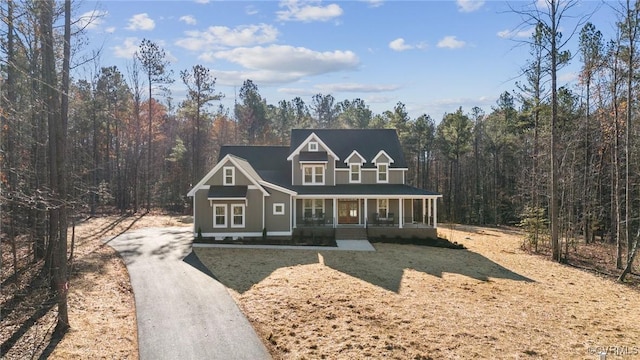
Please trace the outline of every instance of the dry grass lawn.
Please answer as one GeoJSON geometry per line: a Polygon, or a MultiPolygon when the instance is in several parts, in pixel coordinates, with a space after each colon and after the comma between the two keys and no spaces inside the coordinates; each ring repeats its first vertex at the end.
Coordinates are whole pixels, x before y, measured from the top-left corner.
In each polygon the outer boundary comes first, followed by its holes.
{"type": "Polygon", "coordinates": [[[414,359],[469,358],[520,359],[531,358],[552,359],[595,359],[594,352],[604,347],[616,347],[631,354],[630,358],[640,358],[640,314],[637,310],[640,297],[637,290],[587,272],[556,264],[541,257],[529,255],[519,249],[522,241],[517,232],[458,226],[440,229],[440,235],[465,245],[469,250],[455,250],[409,245],[375,244],[377,252],[303,251],[237,249],[197,249],[196,253],[219,280],[227,286],[276,359],[325,358],[329,359],[378,358],[414,359]]]}
{"type": "Polygon", "coordinates": [[[71,330],[59,341],[51,339],[57,313],[55,306],[42,306],[47,300],[46,286],[33,287],[33,276],[39,265],[27,265],[30,258],[30,244],[20,244],[19,249],[22,266],[29,267],[29,271],[23,271],[16,283],[6,279],[13,273],[10,248],[6,243],[2,243],[2,272],[3,288],[0,300],[3,316],[0,322],[0,342],[9,349],[0,355],[4,359],[17,359],[49,357],[56,359],[138,359],[137,330],[134,299],[125,265],[116,252],[102,242],[128,230],[146,227],[177,226],[190,226],[183,222],[181,217],[148,214],[128,217],[110,216],[89,219],[76,225],[76,243],[68,299],[71,330]]]}

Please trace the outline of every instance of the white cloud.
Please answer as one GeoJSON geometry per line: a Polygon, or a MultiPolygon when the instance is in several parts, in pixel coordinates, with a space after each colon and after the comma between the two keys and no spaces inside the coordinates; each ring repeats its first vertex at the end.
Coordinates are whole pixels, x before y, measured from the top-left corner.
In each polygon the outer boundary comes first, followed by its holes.
{"type": "Polygon", "coordinates": [[[267,47],[237,48],[205,55],[210,59],[223,60],[240,65],[247,70],[241,71],[216,71],[217,76],[221,83],[235,81],[249,78],[257,82],[274,84],[290,82],[300,80],[306,76],[310,76],[355,69],[359,64],[359,58],[352,51],[336,51],[318,52],[305,48],[280,45],[272,45],[267,47]]]}
{"type": "Polygon", "coordinates": [[[129,24],[127,28],[129,30],[145,30],[147,31],[155,29],[155,21],[149,17],[147,13],[140,13],[142,14],[137,14],[133,16],[129,19],[129,24]]]}
{"type": "Polygon", "coordinates": [[[112,48],[115,57],[121,58],[132,59],[139,46],[139,42],[138,38],[134,37],[129,37],[124,40],[123,45],[117,45],[112,48]]]}
{"type": "Polygon", "coordinates": [[[412,46],[406,44],[404,39],[402,38],[397,38],[389,43],[389,48],[390,48],[396,51],[403,51],[412,49],[412,46]]]}
{"type": "Polygon", "coordinates": [[[426,44],[422,42],[414,45],[407,44],[403,38],[397,38],[389,43],[388,47],[392,49],[392,50],[400,52],[415,49],[424,49],[428,46],[426,44]]]}
{"type": "Polygon", "coordinates": [[[473,12],[478,10],[484,5],[485,1],[483,0],[456,0],[457,5],[460,12],[473,12]]]}
{"type": "Polygon", "coordinates": [[[324,21],[328,21],[342,15],[343,11],[339,5],[335,4],[330,4],[325,6],[317,5],[313,5],[314,2],[309,1],[287,0],[281,1],[279,6],[287,10],[277,11],[278,20],[283,21],[299,21],[303,22],[324,21]]]}
{"type": "Polygon", "coordinates": [[[534,34],[535,28],[528,28],[530,29],[516,30],[512,30],[506,29],[498,32],[497,35],[498,37],[507,39],[524,38],[529,38],[534,34]]]}
{"type": "Polygon", "coordinates": [[[400,88],[400,85],[390,84],[374,84],[352,83],[332,83],[330,84],[319,84],[314,86],[320,90],[324,93],[343,92],[353,92],[376,93],[383,92],[394,91],[400,88]]]}
{"type": "Polygon", "coordinates": [[[191,15],[184,15],[179,18],[179,21],[181,21],[189,25],[195,25],[197,24],[197,20],[191,15]]]}
{"type": "Polygon", "coordinates": [[[245,8],[245,13],[250,16],[255,15],[259,13],[259,10],[253,5],[247,5],[245,8]]]}
{"type": "Polygon", "coordinates": [[[438,42],[437,47],[442,48],[456,49],[459,48],[466,46],[466,42],[461,40],[457,40],[456,36],[446,36],[438,42]]]}
{"type": "Polygon", "coordinates": [[[234,47],[269,43],[275,41],[279,34],[278,30],[271,25],[263,24],[257,25],[248,25],[231,28],[223,26],[211,26],[205,31],[185,31],[186,37],[176,41],[176,45],[192,51],[208,51],[218,49],[223,46],[234,47]]]}
{"type": "Polygon", "coordinates": [[[105,29],[105,32],[111,34],[115,32],[116,31],[116,27],[109,27],[105,29]]]}
{"type": "Polygon", "coordinates": [[[384,0],[363,0],[368,3],[369,3],[369,7],[376,8],[382,6],[384,2],[384,0]]]}
{"type": "Polygon", "coordinates": [[[103,23],[103,18],[108,15],[108,11],[98,10],[94,10],[92,11],[86,12],[80,15],[75,21],[75,25],[80,29],[85,29],[90,30],[96,28],[103,23]]]}
{"type": "Polygon", "coordinates": [[[195,0],[196,3],[205,4],[207,4],[211,1],[209,0],[195,0]]]}

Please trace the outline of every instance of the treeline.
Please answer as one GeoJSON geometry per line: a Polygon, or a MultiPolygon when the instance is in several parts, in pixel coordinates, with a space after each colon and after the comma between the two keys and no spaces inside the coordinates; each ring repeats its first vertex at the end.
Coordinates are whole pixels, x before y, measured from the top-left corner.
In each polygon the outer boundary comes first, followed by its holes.
{"type": "MultiPolygon", "coordinates": [[[[224,94],[217,92],[215,74],[201,64],[174,74],[160,45],[144,39],[127,69],[101,65],[99,58],[85,60],[93,74],[83,79],[69,79],[68,91],[58,83],[64,76],[64,65],[48,58],[42,1],[3,1],[2,75],[2,211],[3,232],[30,237],[37,257],[44,257],[51,240],[51,210],[65,208],[70,213],[96,214],[103,206],[123,213],[162,208],[187,212],[191,209],[186,193],[215,163],[219,149],[223,144],[288,144],[291,128],[397,128],[409,167],[407,183],[443,193],[440,221],[501,225],[522,225],[530,235],[532,247],[549,240],[559,261],[565,244],[578,239],[589,242],[601,239],[618,243],[618,267],[631,263],[639,225],[638,183],[640,179],[638,132],[638,54],[636,48],[639,12],[637,4],[620,3],[614,39],[607,39],[589,22],[576,31],[580,48],[570,50],[559,32],[561,15],[572,10],[575,2],[548,1],[549,12],[523,12],[523,18],[535,28],[530,43],[530,54],[515,92],[505,92],[487,114],[477,106],[466,111],[459,107],[438,120],[426,114],[412,119],[401,101],[391,110],[375,115],[363,99],[338,100],[329,94],[316,94],[308,104],[299,97],[269,105],[254,82],[246,80],[240,89],[236,104],[230,109],[219,104],[224,94]],[[557,87],[557,70],[572,60],[581,62],[580,86],[569,88],[557,87]],[[64,124],[64,163],[55,163],[50,124],[54,115],[64,124]],[[176,104],[166,87],[176,80],[187,86],[187,97],[176,104]],[[65,187],[63,193],[52,184],[51,169],[60,165],[65,187]],[[68,114],[62,117],[58,109],[68,97],[68,114]]],[[[62,55],[65,43],[61,28],[52,27],[53,53],[62,55]]],[[[43,2],[51,6],[53,17],[62,14],[57,3],[43,2]]],[[[83,30],[78,28],[70,44],[76,46],[83,30]]]]}

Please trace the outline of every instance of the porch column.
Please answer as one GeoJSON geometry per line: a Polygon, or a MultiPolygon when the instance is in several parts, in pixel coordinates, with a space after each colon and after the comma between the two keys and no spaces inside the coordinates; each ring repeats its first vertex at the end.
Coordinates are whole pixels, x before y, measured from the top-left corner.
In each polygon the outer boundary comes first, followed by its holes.
{"type": "Polygon", "coordinates": [[[399,201],[399,228],[403,228],[403,214],[404,202],[402,198],[400,198],[399,201]]]}
{"type": "Polygon", "coordinates": [[[292,196],[292,207],[291,205],[292,212],[293,224],[293,228],[295,228],[297,227],[297,223],[296,214],[297,214],[296,207],[296,202],[297,204],[296,198],[293,198],[292,196]]]}
{"type": "Polygon", "coordinates": [[[333,198],[333,227],[336,228],[337,226],[337,221],[338,223],[337,216],[337,199],[335,198],[333,198]]]}
{"type": "Polygon", "coordinates": [[[434,198],[433,201],[433,228],[437,228],[437,198],[434,198]]]}
{"type": "Polygon", "coordinates": [[[432,225],[432,199],[428,197],[427,202],[428,202],[427,209],[428,214],[427,215],[427,225],[432,225]]]}
{"type": "Polygon", "coordinates": [[[368,222],[368,200],[366,197],[364,200],[364,215],[363,220],[364,218],[364,223],[365,227],[367,226],[368,222]]]}
{"type": "Polygon", "coordinates": [[[423,216],[422,220],[423,226],[425,223],[426,225],[428,221],[427,217],[426,204],[427,199],[425,198],[423,198],[422,201],[422,212],[423,216]]]}

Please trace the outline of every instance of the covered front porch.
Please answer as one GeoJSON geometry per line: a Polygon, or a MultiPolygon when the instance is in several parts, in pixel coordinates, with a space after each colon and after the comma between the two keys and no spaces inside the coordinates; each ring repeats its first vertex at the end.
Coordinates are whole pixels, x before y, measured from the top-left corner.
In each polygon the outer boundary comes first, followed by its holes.
{"type": "Polygon", "coordinates": [[[405,196],[390,197],[370,196],[333,196],[308,195],[293,197],[293,228],[310,227],[328,227],[393,228],[398,229],[437,228],[437,199],[441,195],[405,196]]]}

